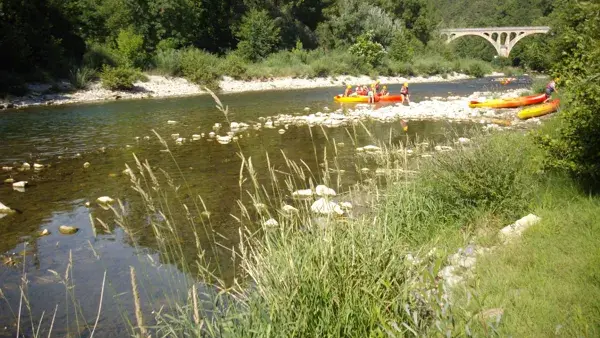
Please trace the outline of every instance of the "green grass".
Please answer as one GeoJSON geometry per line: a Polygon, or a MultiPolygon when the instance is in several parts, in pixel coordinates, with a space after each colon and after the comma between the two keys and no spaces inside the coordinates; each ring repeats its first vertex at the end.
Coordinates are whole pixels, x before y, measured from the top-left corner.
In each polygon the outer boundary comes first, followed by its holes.
{"type": "Polygon", "coordinates": [[[590,337],[599,335],[600,301],[600,221],[600,199],[594,196],[587,196],[566,178],[549,181],[545,189],[540,190],[539,205],[532,211],[542,218],[542,222],[530,229],[520,242],[501,249],[497,252],[480,261],[476,274],[476,293],[483,299],[482,308],[504,308],[504,314],[498,330],[499,336],[534,337],[563,336],[568,337],[590,337]]]}

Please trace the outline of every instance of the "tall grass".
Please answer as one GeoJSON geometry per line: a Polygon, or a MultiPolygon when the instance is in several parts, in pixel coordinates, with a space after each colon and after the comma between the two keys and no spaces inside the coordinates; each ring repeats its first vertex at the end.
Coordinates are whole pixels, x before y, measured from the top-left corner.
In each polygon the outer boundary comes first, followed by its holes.
{"type": "MultiPolygon", "coordinates": [[[[287,167],[275,169],[268,163],[269,185],[260,182],[255,164],[241,153],[240,188],[240,201],[241,245],[236,255],[241,267],[241,278],[226,292],[220,293],[219,306],[209,313],[200,314],[204,334],[211,336],[245,337],[258,335],[289,336],[330,336],[445,335],[447,331],[467,335],[470,326],[485,325],[469,319],[461,308],[453,308],[441,295],[439,282],[435,277],[445,257],[445,251],[430,251],[439,241],[446,240],[445,248],[453,250],[488,224],[481,222],[483,214],[487,219],[497,218],[496,227],[527,211],[527,202],[536,188],[537,153],[522,134],[516,133],[478,140],[479,144],[439,155],[419,165],[417,177],[407,168],[407,148],[383,147],[371,157],[386,167],[386,187],[371,185],[369,189],[359,189],[343,194],[340,199],[351,199],[354,194],[367,194],[361,198],[372,210],[352,219],[335,217],[315,218],[310,211],[310,202],[289,200],[292,191],[320,183],[331,184],[327,167],[319,174],[287,158],[287,167]],[[279,222],[277,227],[268,226],[265,221],[273,217],[279,222]],[[299,210],[287,213],[283,207],[291,204],[299,210]],[[407,258],[409,254],[419,257],[419,263],[407,258]]],[[[197,307],[192,301],[187,307],[181,308],[175,318],[158,315],[159,330],[178,336],[199,334],[197,307]]],[[[334,149],[329,160],[324,153],[325,162],[335,166],[336,154],[334,149]]]]}

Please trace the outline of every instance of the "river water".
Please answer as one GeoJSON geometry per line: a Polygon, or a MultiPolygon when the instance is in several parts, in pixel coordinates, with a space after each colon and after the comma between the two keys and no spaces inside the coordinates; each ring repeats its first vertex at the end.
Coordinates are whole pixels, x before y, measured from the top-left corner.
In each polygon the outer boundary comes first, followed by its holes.
{"type": "MultiPolygon", "coordinates": [[[[19,332],[31,337],[41,318],[41,331],[46,335],[56,308],[53,333],[57,335],[87,336],[96,316],[105,271],[106,278],[103,306],[96,332],[102,336],[123,335],[134,317],[129,270],[131,265],[138,271],[144,311],[149,313],[172,300],[186,297],[185,285],[190,277],[183,272],[195,269],[172,262],[161,250],[148,227],[147,213],[127,177],[122,174],[126,163],[135,166],[133,154],[172,175],[174,185],[186,185],[181,197],[186,204],[199,195],[210,212],[211,234],[197,239],[184,230],[178,241],[185,255],[196,255],[198,242],[207,249],[207,258],[220,278],[229,284],[237,274],[229,249],[236,246],[240,226],[234,215],[239,215],[239,197],[240,152],[251,159],[258,169],[261,182],[268,182],[267,155],[272,167],[284,168],[284,155],[295,161],[303,161],[313,170],[314,182],[319,183],[325,148],[341,143],[347,145],[338,149],[338,164],[348,171],[337,179],[341,187],[355,183],[358,177],[355,148],[383,140],[397,143],[416,137],[442,143],[448,134],[463,134],[470,125],[440,121],[409,121],[409,130],[405,133],[399,123],[369,123],[365,125],[371,136],[361,128],[289,127],[283,135],[276,129],[246,130],[238,142],[224,145],[204,139],[190,142],[191,134],[208,133],[215,123],[227,124],[224,115],[216,109],[212,97],[206,96],[156,100],[115,101],[108,103],[34,108],[0,113],[0,165],[9,166],[24,162],[45,164],[44,171],[0,172],[2,181],[10,177],[31,182],[24,192],[13,190],[10,184],[0,185],[0,201],[19,212],[0,219],[0,290],[0,337],[16,334],[23,275],[28,281],[23,289],[30,305],[22,304],[19,332]],[[112,211],[99,208],[94,201],[102,195],[123,200],[132,231],[128,233],[116,225],[112,211]],[[59,234],[58,227],[62,225],[77,226],[79,231],[72,235],[59,234]],[[164,152],[152,129],[165,138],[172,153],[164,152]],[[170,135],[177,133],[189,140],[182,145],[176,145],[170,135]],[[109,232],[97,221],[93,229],[89,216],[106,222],[109,232]],[[48,229],[51,235],[39,237],[41,229],[48,229]],[[86,170],[83,166],[85,161],[91,164],[86,170]],[[70,271],[65,282],[65,271],[70,271]]],[[[331,98],[339,92],[339,88],[317,89],[219,95],[229,109],[229,120],[247,123],[278,114],[306,115],[305,106],[313,112],[340,108],[331,98]]],[[[498,89],[498,83],[486,78],[442,83],[411,84],[412,100],[417,101],[429,96],[468,95],[475,91],[498,89]]],[[[518,81],[502,89],[522,87],[526,82],[518,81]]],[[[399,92],[399,85],[391,85],[390,91],[399,92]]]]}

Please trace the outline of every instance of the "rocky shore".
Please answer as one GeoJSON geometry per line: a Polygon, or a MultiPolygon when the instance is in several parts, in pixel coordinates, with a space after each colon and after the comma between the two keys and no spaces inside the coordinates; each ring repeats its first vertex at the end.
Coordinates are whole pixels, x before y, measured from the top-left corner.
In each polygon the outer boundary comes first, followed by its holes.
{"type": "MultiPolygon", "coordinates": [[[[169,97],[188,96],[207,94],[199,86],[182,78],[173,78],[155,75],[148,75],[148,82],[136,82],[134,90],[130,91],[111,91],[103,88],[99,82],[91,84],[88,89],[71,92],[69,82],[61,82],[54,88],[49,84],[29,84],[30,93],[26,96],[10,98],[5,100],[0,100],[0,109],[24,108],[33,106],[50,105],[59,105],[92,102],[100,102],[123,99],[165,98],[169,97]]],[[[259,80],[243,81],[225,77],[220,83],[221,93],[234,93],[256,91],[301,89],[331,87],[337,87],[349,83],[369,83],[373,81],[369,76],[339,76],[333,77],[308,79],[298,78],[274,78],[267,81],[259,80]]],[[[378,77],[382,83],[393,84],[406,82],[415,83],[451,81],[470,78],[462,74],[453,74],[446,77],[439,76],[406,78],[402,77],[378,77]]]]}

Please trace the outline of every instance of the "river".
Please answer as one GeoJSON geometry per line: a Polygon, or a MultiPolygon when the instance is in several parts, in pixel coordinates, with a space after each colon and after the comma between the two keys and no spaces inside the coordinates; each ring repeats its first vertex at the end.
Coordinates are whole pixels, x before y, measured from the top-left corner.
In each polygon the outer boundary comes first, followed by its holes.
{"type": "MultiPolygon", "coordinates": [[[[315,181],[322,179],[320,170],[325,148],[342,143],[338,155],[339,164],[346,172],[337,179],[342,190],[359,178],[354,148],[384,140],[398,143],[416,137],[442,143],[448,134],[462,135],[470,124],[439,121],[410,121],[408,132],[404,132],[399,123],[366,123],[371,136],[361,128],[347,128],[293,127],[244,131],[238,143],[224,145],[206,140],[190,141],[192,134],[208,133],[216,122],[226,125],[225,116],[216,109],[213,99],[207,95],[173,99],[116,101],[108,103],[33,108],[0,113],[0,164],[10,167],[23,162],[44,164],[44,170],[0,172],[2,181],[10,177],[31,182],[24,192],[14,191],[9,183],[0,187],[0,201],[19,212],[0,219],[0,249],[4,262],[0,262],[0,337],[15,335],[18,318],[20,288],[24,274],[27,281],[25,290],[30,305],[21,308],[20,332],[31,337],[39,320],[43,319],[40,332],[46,334],[56,307],[53,334],[58,335],[88,336],[96,316],[105,270],[106,280],[103,308],[96,332],[99,336],[123,335],[134,317],[129,270],[132,265],[139,273],[144,311],[149,313],[172,300],[186,296],[185,285],[193,268],[173,264],[157,244],[148,228],[147,213],[124,171],[126,163],[135,166],[132,154],[171,174],[175,185],[183,185],[181,201],[188,203],[199,195],[210,212],[211,235],[196,239],[184,230],[179,241],[184,254],[193,256],[200,242],[212,267],[227,284],[238,274],[229,249],[237,246],[239,223],[234,216],[238,214],[240,151],[257,166],[261,182],[268,182],[267,157],[273,167],[284,168],[284,155],[295,161],[303,160],[313,171],[315,181]],[[133,233],[127,233],[115,223],[113,212],[98,207],[94,201],[102,195],[122,199],[133,233]],[[79,231],[72,235],[63,235],[57,230],[62,224],[78,227],[79,231]],[[151,130],[166,138],[172,153],[166,152],[151,130]],[[176,145],[170,136],[177,133],[189,140],[182,145],[176,145]],[[109,232],[97,221],[93,230],[89,216],[106,222],[109,232]],[[76,287],[65,290],[65,272],[68,266],[72,269],[66,284],[76,287]],[[48,229],[51,235],[39,237],[41,229],[48,229]]],[[[321,88],[306,90],[260,92],[220,95],[221,100],[229,107],[229,121],[250,122],[278,114],[306,114],[305,106],[313,112],[340,108],[332,99],[340,88],[321,88]]],[[[413,102],[432,96],[469,95],[475,91],[498,89],[497,82],[485,78],[452,82],[414,84],[410,86],[413,102]]],[[[527,80],[512,83],[502,89],[523,87],[527,80]]],[[[390,91],[398,93],[400,85],[390,85],[390,91]]]]}

